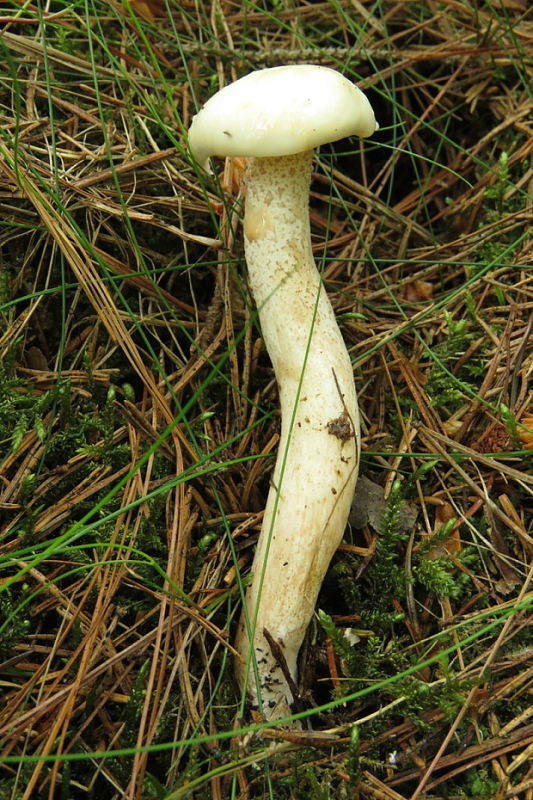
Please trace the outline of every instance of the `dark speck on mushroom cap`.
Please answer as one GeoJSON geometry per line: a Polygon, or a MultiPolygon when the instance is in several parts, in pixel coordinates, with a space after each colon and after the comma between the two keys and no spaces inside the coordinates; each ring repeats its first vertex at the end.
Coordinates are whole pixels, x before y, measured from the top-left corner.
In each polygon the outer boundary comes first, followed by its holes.
{"type": "Polygon", "coordinates": [[[194,118],[189,131],[189,143],[192,154],[203,165],[212,155],[259,157],[291,155],[313,149],[319,145],[349,136],[370,136],[378,127],[367,97],[346,78],[336,71],[326,67],[311,65],[294,65],[277,67],[256,71],[223,88],[209,100],[194,118]]]}

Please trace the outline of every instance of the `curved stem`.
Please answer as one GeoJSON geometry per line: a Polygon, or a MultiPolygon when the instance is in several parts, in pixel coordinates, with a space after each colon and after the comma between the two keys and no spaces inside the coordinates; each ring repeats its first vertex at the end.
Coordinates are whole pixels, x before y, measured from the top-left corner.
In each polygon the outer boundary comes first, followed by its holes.
{"type": "Polygon", "coordinates": [[[246,609],[239,625],[236,645],[244,661],[237,666],[237,675],[268,720],[290,715],[293,698],[290,683],[297,680],[297,655],[314,611],[319,590],[332,556],[343,536],[356,482],[359,458],[359,420],[351,362],[312,256],[308,210],[310,177],[313,155],[311,151],[295,156],[251,159],[246,176],[247,192],[244,225],[246,258],[251,289],[258,309],[263,338],[272,361],[279,388],[282,421],[279,450],[252,569],[253,579],[246,596],[246,609]],[[286,664],[285,673],[280,664],[279,652],[286,664]],[[256,669],[248,667],[255,659],[256,669]]]}

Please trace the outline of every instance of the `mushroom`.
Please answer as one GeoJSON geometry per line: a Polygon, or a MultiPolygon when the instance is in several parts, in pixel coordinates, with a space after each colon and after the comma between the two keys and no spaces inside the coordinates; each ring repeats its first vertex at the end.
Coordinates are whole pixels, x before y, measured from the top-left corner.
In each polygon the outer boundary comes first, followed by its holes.
{"type": "Polygon", "coordinates": [[[344,534],[358,472],[360,442],[358,409],[351,362],[312,255],[308,204],[314,147],[352,135],[369,136],[378,128],[368,99],[350,81],[332,69],[314,65],[280,66],[253,72],[217,92],[194,117],[189,132],[189,146],[196,159],[206,168],[211,155],[248,157],[245,179],[244,241],[249,283],[258,311],[262,335],[276,375],[281,407],[281,431],[278,454],[252,568],[253,579],[247,590],[244,609],[237,632],[236,647],[241,656],[236,668],[238,679],[267,721],[288,717],[295,699],[298,653],[315,608],[318,593],[332,557],[344,534]]]}

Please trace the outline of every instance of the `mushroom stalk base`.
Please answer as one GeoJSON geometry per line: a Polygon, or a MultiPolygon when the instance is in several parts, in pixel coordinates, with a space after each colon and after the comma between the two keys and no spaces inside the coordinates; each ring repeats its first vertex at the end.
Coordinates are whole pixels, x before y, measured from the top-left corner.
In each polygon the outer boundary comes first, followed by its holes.
{"type": "Polygon", "coordinates": [[[312,256],[308,206],[313,151],[291,156],[250,160],[246,173],[245,251],[251,289],[258,309],[262,333],[278,382],[281,407],[281,434],[279,449],[252,569],[253,578],[246,596],[246,608],[239,624],[236,646],[243,660],[237,664],[237,677],[266,719],[276,720],[290,715],[294,709],[293,688],[297,681],[297,656],[315,608],[318,592],[332,557],[343,536],[356,483],[359,460],[359,418],[351,362],[312,256]]]}

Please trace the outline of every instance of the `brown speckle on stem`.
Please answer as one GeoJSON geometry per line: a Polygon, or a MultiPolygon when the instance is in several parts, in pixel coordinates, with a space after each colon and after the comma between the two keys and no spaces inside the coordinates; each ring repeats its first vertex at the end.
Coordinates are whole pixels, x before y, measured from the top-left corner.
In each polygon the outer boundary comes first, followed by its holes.
{"type": "Polygon", "coordinates": [[[344,443],[354,436],[354,430],[349,415],[345,409],[339,416],[331,420],[327,424],[327,429],[329,434],[335,436],[344,443]]]}

